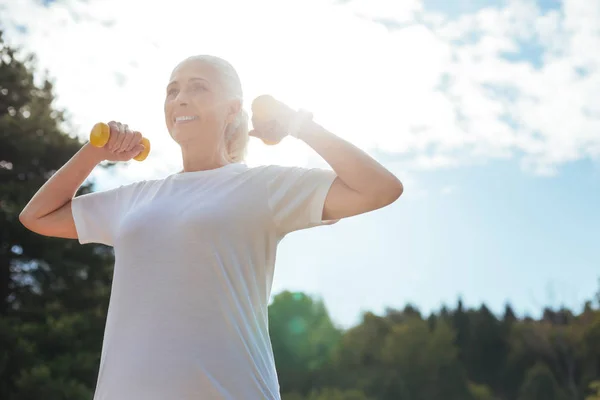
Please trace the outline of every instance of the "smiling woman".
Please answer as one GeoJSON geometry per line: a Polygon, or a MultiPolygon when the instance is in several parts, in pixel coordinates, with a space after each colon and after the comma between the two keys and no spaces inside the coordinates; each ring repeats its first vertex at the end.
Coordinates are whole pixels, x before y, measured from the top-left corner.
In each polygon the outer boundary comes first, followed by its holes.
{"type": "Polygon", "coordinates": [[[250,133],[248,117],[242,107],[243,93],[238,75],[229,63],[212,55],[187,58],[174,68],[167,86],[164,107],[165,121],[171,137],[181,148],[184,170],[162,179],[141,181],[111,190],[74,197],[76,191],[96,165],[103,160],[128,161],[143,150],[141,135],[122,123],[110,122],[111,137],[101,149],[87,144],[41,187],[19,216],[24,226],[42,235],[78,239],[80,243],[101,243],[115,247],[115,268],[98,381],[94,399],[228,399],[269,400],[280,399],[278,380],[269,336],[267,312],[278,244],[290,232],[313,227],[387,206],[401,195],[403,188],[399,180],[368,155],[314,122],[309,113],[295,111],[269,95],[267,106],[254,113],[250,133]],[[273,144],[290,135],[311,147],[327,161],[333,170],[269,165],[250,168],[243,163],[249,137],[253,136],[273,144]]]}
{"type": "MultiPolygon", "coordinates": [[[[178,65],[173,71],[167,89],[164,108],[167,127],[172,137],[180,146],[183,152],[183,159],[201,163],[205,166],[220,166],[229,162],[237,162],[243,160],[248,140],[248,116],[242,107],[243,97],[242,87],[237,73],[230,64],[219,58],[211,56],[190,57],[178,65]],[[193,157],[186,156],[185,151],[191,151],[196,155],[193,157]],[[216,149],[216,151],[205,152],[201,149],[216,149]],[[205,133],[198,136],[198,132],[205,133]],[[203,158],[199,160],[201,153],[203,158]]],[[[195,169],[194,165],[184,165],[184,169],[195,169]]]]}

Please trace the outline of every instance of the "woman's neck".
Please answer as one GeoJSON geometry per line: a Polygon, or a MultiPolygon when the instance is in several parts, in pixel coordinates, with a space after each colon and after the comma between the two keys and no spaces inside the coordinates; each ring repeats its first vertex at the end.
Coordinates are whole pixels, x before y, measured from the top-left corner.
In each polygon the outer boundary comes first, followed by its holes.
{"type": "Polygon", "coordinates": [[[186,147],[182,147],[183,172],[188,172],[210,170],[222,167],[230,163],[225,158],[221,156],[219,151],[208,152],[193,148],[186,147]]]}

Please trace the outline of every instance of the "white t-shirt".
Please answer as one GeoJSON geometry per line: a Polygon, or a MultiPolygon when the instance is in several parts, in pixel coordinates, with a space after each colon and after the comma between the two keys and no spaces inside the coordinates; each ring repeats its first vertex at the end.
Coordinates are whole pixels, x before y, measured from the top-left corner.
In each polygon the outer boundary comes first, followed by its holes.
{"type": "Polygon", "coordinates": [[[111,294],[103,342],[98,380],[94,400],[217,400],[280,400],[279,387],[268,329],[267,309],[272,285],[277,245],[284,236],[293,231],[320,225],[325,198],[336,175],[330,170],[275,166],[250,167],[237,163],[212,170],[175,174],[163,179],[137,182],[114,189],[75,197],[71,205],[80,243],[101,243],[115,247],[115,263],[111,294]]]}

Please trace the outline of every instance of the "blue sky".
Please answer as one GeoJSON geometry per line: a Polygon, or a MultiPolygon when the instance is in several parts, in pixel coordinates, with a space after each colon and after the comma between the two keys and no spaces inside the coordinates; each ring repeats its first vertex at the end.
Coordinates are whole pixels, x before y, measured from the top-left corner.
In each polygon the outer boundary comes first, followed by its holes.
{"type": "MultiPolygon", "coordinates": [[[[251,3],[234,0],[189,2],[180,0],[146,6],[142,20],[135,1],[0,1],[1,25],[8,41],[38,55],[38,64],[54,77],[58,105],[70,111],[70,124],[65,128],[84,138],[96,120],[123,120],[146,134],[155,144],[148,161],[123,165],[111,173],[99,170],[92,174],[100,190],[135,180],[160,177],[180,168],[179,154],[162,125],[162,98],[165,82],[174,63],[191,54],[212,53],[226,57],[236,66],[244,82],[247,102],[266,91],[294,106],[313,110],[318,120],[341,136],[366,150],[400,177],[407,189],[401,199],[390,207],[331,226],[293,233],[281,244],[273,291],[301,290],[323,298],[335,321],[345,326],[355,323],[363,310],[381,312],[387,307],[401,307],[410,302],[427,314],[445,303],[453,307],[460,295],[468,306],[477,307],[483,302],[500,314],[508,301],[519,314],[538,315],[544,306],[567,306],[576,310],[596,293],[600,276],[600,100],[600,53],[589,50],[600,47],[600,3],[583,0],[456,0],[367,0],[257,0],[251,3]],[[277,18],[267,17],[263,10],[273,11],[277,18]]],[[[272,148],[253,141],[249,150],[248,164],[272,163],[309,166],[326,166],[307,147],[290,140],[272,148]]]]}
{"type": "MultiPolygon", "coordinates": [[[[445,304],[455,306],[459,295],[468,306],[478,306],[483,302],[495,312],[501,313],[506,302],[510,302],[517,313],[538,316],[544,306],[559,307],[564,305],[578,311],[586,300],[591,300],[598,287],[600,257],[598,243],[600,236],[600,165],[587,161],[580,161],[564,167],[553,178],[525,175],[514,162],[495,162],[476,168],[471,167],[418,174],[419,186],[426,189],[427,194],[417,199],[402,199],[388,209],[320,231],[301,234],[304,246],[317,249],[315,253],[298,252],[297,246],[284,242],[280,264],[297,272],[277,271],[286,277],[285,285],[297,285],[299,289],[307,287],[332,303],[355,303],[354,296],[361,296],[360,303],[365,310],[383,311],[386,306],[399,307],[411,302],[426,313],[445,304]],[[307,276],[302,270],[304,265],[318,265],[317,272],[307,276]],[[450,185],[454,188],[450,193],[442,193],[450,185]]],[[[352,319],[351,310],[338,306],[344,320],[352,319]]]]}

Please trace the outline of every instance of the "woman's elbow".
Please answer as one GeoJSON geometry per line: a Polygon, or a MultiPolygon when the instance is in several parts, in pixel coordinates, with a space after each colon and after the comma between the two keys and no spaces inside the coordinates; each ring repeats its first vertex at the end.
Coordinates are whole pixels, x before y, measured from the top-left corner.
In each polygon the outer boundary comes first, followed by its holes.
{"type": "Polygon", "coordinates": [[[402,183],[398,178],[394,178],[390,183],[386,192],[386,199],[387,205],[391,204],[400,198],[404,191],[404,187],[402,183]]]}
{"type": "Polygon", "coordinates": [[[22,225],[29,230],[33,230],[32,227],[33,226],[34,218],[28,213],[26,209],[23,209],[19,215],[19,220],[22,225]]]}
{"type": "Polygon", "coordinates": [[[375,199],[374,209],[382,208],[390,205],[400,198],[403,193],[404,189],[402,182],[398,179],[394,177],[394,178],[387,182],[382,187],[375,199]]]}

